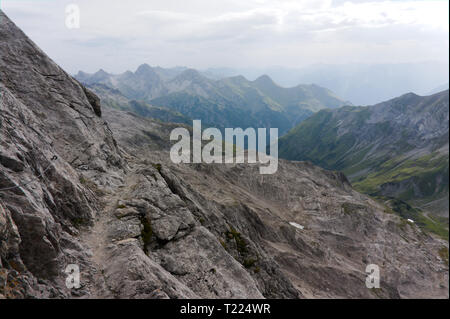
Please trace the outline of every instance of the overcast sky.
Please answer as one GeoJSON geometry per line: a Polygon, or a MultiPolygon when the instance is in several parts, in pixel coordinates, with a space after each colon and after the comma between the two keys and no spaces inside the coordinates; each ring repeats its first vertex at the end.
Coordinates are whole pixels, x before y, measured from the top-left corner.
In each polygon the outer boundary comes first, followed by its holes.
{"type": "Polygon", "coordinates": [[[74,73],[81,69],[90,73],[100,68],[116,73],[135,68],[142,63],[167,67],[180,65],[203,69],[210,67],[260,67],[275,66],[300,67],[317,63],[390,63],[428,61],[449,61],[449,0],[434,1],[288,0],[73,0],[0,0],[2,9],[20,27],[46,52],[69,72],[74,73]],[[70,3],[78,4],[80,9],[80,29],[68,29],[65,25],[65,7],[70,3]]]}

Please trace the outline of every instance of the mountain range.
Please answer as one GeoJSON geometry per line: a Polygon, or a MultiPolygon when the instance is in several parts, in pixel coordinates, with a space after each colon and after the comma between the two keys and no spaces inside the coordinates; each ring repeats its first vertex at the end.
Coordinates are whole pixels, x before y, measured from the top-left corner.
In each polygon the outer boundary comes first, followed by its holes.
{"type": "MultiPolygon", "coordinates": [[[[112,100],[105,95],[105,86],[120,92],[121,96],[133,101],[138,101],[141,107],[152,110],[155,106],[167,113],[175,112],[191,119],[199,119],[208,125],[223,129],[227,127],[263,127],[267,128],[274,127],[279,128],[279,134],[283,134],[309,116],[314,112],[324,108],[333,108],[352,103],[344,101],[327,89],[314,85],[300,85],[290,88],[282,88],[265,75],[261,76],[254,81],[249,81],[242,76],[238,76],[217,80],[213,80],[193,69],[164,69],[143,64],[134,72],[128,71],[119,75],[109,74],[102,70],[90,75],[80,71],[75,77],[99,95],[102,100],[112,100]]],[[[129,102],[121,98],[113,106],[121,109],[136,110],[129,102]]],[[[138,114],[145,116],[149,115],[145,110],[137,110],[138,114]]]]}
{"type": "Polygon", "coordinates": [[[299,67],[237,68],[213,68],[203,71],[208,76],[217,79],[241,74],[250,79],[255,79],[261,74],[269,74],[279,85],[290,86],[299,83],[314,83],[331,90],[343,99],[352,101],[356,105],[372,105],[411,92],[421,95],[427,95],[448,89],[449,69],[448,62],[418,62],[414,63],[397,63],[375,64],[350,63],[344,64],[321,64],[299,67]]]}

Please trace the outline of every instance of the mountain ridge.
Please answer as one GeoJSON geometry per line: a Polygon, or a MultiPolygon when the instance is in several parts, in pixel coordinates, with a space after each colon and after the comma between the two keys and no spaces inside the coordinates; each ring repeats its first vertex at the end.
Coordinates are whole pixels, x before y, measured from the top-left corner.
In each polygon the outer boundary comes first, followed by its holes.
{"type": "MultiPolygon", "coordinates": [[[[448,90],[429,96],[420,96],[411,92],[388,101],[367,107],[345,107],[335,110],[327,110],[319,112],[292,130],[284,137],[280,139],[280,156],[294,160],[309,160],[325,168],[342,170],[347,173],[357,189],[367,193],[388,196],[387,188],[391,189],[391,195],[407,201],[418,199],[417,204],[424,205],[427,201],[418,203],[429,196],[429,202],[437,197],[448,196],[448,164],[448,132],[448,90]],[[442,180],[426,191],[425,181],[428,175],[421,177],[419,175],[426,172],[432,173],[435,167],[431,164],[430,160],[439,167],[442,180]],[[393,191],[395,183],[404,183],[397,191],[393,191]],[[430,194],[432,189],[443,194],[430,194]],[[408,185],[407,179],[412,180],[408,185]],[[412,171],[416,166],[416,172],[412,171]]],[[[442,213],[448,217],[448,205],[442,208],[442,213]]]]}
{"type": "Polygon", "coordinates": [[[423,61],[412,63],[383,63],[373,64],[357,63],[335,64],[316,64],[303,67],[291,67],[275,66],[263,68],[214,69],[207,69],[204,73],[213,78],[221,78],[238,74],[242,74],[250,79],[255,79],[261,74],[268,74],[277,82],[286,87],[295,85],[299,83],[313,83],[330,89],[343,99],[352,101],[356,105],[371,105],[394,98],[410,91],[423,95],[438,92],[431,91],[443,83],[448,83],[449,75],[448,71],[449,67],[448,62],[423,61]]]}
{"type": "MultiPolygon", "coordinates": [[[[144,69],[152,73],[152,77],[143,78],[131,72],[126,72],[127,76],[110,74],[106,77],[93,74],[91,77],[80,71],[75,77],[87,85],[98,84],[103,84],[119,90],[129,99],[143,101],[151,105],[168,108],[180,113],[189,118],[200,119],[209,124],[217,126],[221,129],[228,127],[236,127],[248,123],[248,127],[279,127],[280,135],[319,109],[336,107],[351,103],[343,101],[330,91],[315,85],[300,85],[290,88],[282,88],[274,82],[267,76],[262,76],[254,81],[250,81],[241,76],[214,80],[210,79],[197,70],[191,69],[181,69],[171,77],[163,79],[148,65],[141,65],[138,69],[140,74],[144,69]],[[235,118],[242,118],[243,114],[249,119],[235,122],[235,118]],[[193,100],[200,104],[196,108],[193,104],[193,100]],[[227,114],[223,114],[223,109],[227,109],[227,114]]],[[[101,96],[101,92],[96,92],[101,96]]]]}

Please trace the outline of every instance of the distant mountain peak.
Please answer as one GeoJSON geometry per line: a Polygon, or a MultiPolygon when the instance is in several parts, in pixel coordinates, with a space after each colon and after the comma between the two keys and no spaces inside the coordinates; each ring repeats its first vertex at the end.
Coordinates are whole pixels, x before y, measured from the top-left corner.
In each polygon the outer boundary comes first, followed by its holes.
{"type": "Polygon", "coordinates": [[[230,79],[241,82],[242,81],[249,81],[242,75],[235,75],[237,76],[233,76],[228,79],[230,79]]]}
{"type": "MultiPolygon", "coordinates": [[[[99,82],[108,81],[111,75],[102,69],[100,69],[100,70],[93,74],[88,82],[99,82]]],[[[79,77],[82,79],[83,77],[84,76],[79,77]]],[[[87,76],[86,72],[84,75],[87,76]]]]}
{"type": "Polygon", "coordinates": [[[88,76],[89,74],[83,71],[79,70],[77,74],[76,73],[75,77],[81,77],[88,76]]]}
{"type": "Polygon", "coordinates": [[[409,93],[406,93],[400,96],[399,98],[407,98],[418,97],[420,96],[412,92],[407,92],[409,93]]]}
{"type": "Polygon", "coordinates": [[[100,70],[96,72],[95,75],[109,75],[105,70],[101,69],[98,69],[100,70]]]}
{"type": "Polygon", "coordinates": [[[201,74],[201,73],[194,69],[188,69],[182,72],[173,79],[176,81],[183,81],[188,80],[188,81],[196,79],[197,80],[204,80],[208,79],[201,74]]]}
{"type": "Polygon", "coordinates": [[[265,74],[260,76],[253,82],[260,84],[271,85],[276,85],[275,83],[268,75],[265,74]]]}
{"type": "Polygon", "coordinates": [[[137,68],[137,69],[135,73],[137,75],[141,75],[156,74],[156,73],[153,68],[149,65],[145,63],[141,65],[137,68]]]}
{"type": "Polygon", "coordinates": [[[182,75],[185,76],[192,76],[194,77],[201,76],[201,75],[197,70],[190,68],[186,70],[181,73],[180,76],[182,75]]]}

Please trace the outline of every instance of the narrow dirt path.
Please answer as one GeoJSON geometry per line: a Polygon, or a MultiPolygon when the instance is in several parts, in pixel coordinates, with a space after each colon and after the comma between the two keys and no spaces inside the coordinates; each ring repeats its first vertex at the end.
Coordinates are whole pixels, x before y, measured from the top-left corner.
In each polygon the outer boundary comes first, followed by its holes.
{"type": "Polygon", "coordinates": [[[108,240],[108,225],[113,217],[112,213],[116,207],[120,190],[119,189],[110,194],[105,195],[101,200],[104,204],[104,208],[98,212],[94,220],[94,225],[82,233],[81,238],[82,244],[91,251],[91,263],[93,268],[92,273],[92,279],[95,284],[90,286],[90,298],[114,298],[114,294],[109,289],[104,276],[104,266],[108,262],[107,253],[107,247],[111,244],[108,240]]]}
{"type": "Polygon", "coordinates": [[[89,285],[90,293],[90,298],[115,298],[115,294],[108,286],[104,273],[106,265],[109,263],[109,256],[108,247],[113,244],[108,235],[115,218],[114,213],[116,211],[119,200],[123,199],[123,195],[129,187],[135,183],[133,178],[135,169],[134,168],[123,177],[123,184],[116,187],[99,199],[101,208],[95,217],[93,226],[82,231],[80,238],[83,245],[90,250],[90,263],[92,267],[90,274],[93,284],[89,285]]]}

